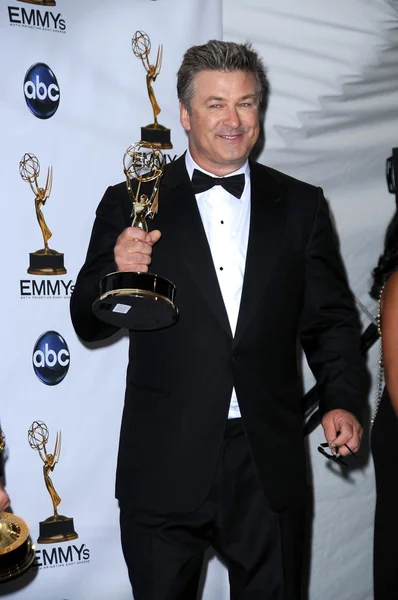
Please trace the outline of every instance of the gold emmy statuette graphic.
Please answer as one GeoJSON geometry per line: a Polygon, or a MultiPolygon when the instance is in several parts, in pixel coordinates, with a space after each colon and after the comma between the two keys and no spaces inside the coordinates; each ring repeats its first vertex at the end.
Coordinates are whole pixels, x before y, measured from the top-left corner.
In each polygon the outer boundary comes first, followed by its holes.
{"type": "MultiPolygon", "coordinates": [[[[21,575],[31,566],[35,557],[35,549],[31,542],[28,525],[24,520],[10,512],[0,512],[0,582],[5,582],[21,575]]],[[[5,439],[2,431],[0,428],[0,453],[4,450],[5,444],[5,439]]]]}
{"type": "MultiPolygon", "coordinates": [[[[94,314],[100,319],[110,324],[123,328],[139,330],[154,330],[166,327],[173,324],[178,319],[178,310],[174,303],[176,289],[174,284],[169,280],[154,273],[134,272],[116,272],[109,274],[102,279],[100,285],[100,296],[93,304],[94,314]]],[[[159,182],[163,172],[164,164],[164,158],[160,150],[154,147],[149,143],[142,141],[131,146],[126,150],[123,160],[127,186],[127,190],[132,200],[133,207],[132,214],[132,226],[148,231],[147,220],[154,217],[158,209],[158,198],[159,182]]]]}
{"type": "Polygon", "coordinates": [[[149,63],[149,55],[151,48],[151,44],[149,36],[144,32],[137,30],[132,39],[132,49],[135,56],[141,60],[146,72],[146,80],[148,95],[152,106],[154,121],[153,123],[141,128],[141,140],[151,143],[155,147],[163,149],[170,149],[173,147],[170,139],[170,129],[159,124],[157,118],[161,110],[155,96],[152,84],[155,82],[161,70],[162,63],[163,49],[162,45],[159,46],[155,65],[149,63]]]}
{"type": "Polygon", "coordinates": [[[18,1],[26,3],[39,5],[44,6],[55,6],[56,4],[55,0],[18,0],[18,1]]]}
{"type": "Polygon", "coordinates": [[[49,248],[48,242],[52,234],[46,223],[41,209],[45,205],[47,200],[50,196],[52,187],[52,167],[48,168],[46,183],[44,188],[38,186],[38,178],[40,171],[40,164],[37,158],[34,154],[26,153],[21,160],[19,164],[19,170],[21,178],[29,184],[35,196],[35,207],[37,219],[43,236],[44,248],[38,250],[30,254],[30,263],[27,272],[31,274],[42,275],[59,275],[67,272],[64,266],[64,254],[49,248]]]}
{"type": "Polygon", "coordinates": [[[43,473],[46,486],[52,500],[54,515],[39,523],[40,533],[37,541],[42,544],[47,543],[54,543],[72,540],[78,538],[78,534],[74,530],[73,518],[68,517],[58,514],[58,509],[61,499],[54,487],[50,474],[54,469],[59,460],[61,449],[61,432],[57,433],[53,454],[48,453],[46,447],[49,437],[49,433],[46,424],[40,421],[34,421],[31,426],[28,433],[28,439],[30,447],[38,452],[40,457],[43,462],[43,473]]]}

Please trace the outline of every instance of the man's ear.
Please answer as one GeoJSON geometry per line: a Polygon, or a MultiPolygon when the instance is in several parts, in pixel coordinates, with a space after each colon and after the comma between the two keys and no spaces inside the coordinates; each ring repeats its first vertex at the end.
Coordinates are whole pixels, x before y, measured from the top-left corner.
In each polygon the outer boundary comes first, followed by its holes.
{"type": "Polygon", "coordinates": [[[190,118],[189,113],[187,109],[184,104],[180,101],[179,104],[180,118],[180,122],[185,131],[189,132],[190,128],[190,118]]]}

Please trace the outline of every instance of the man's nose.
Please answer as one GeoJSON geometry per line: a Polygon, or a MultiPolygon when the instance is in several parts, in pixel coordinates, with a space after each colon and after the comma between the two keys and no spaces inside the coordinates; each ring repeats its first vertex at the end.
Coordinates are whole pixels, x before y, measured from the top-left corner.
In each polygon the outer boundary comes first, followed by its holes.
{"type": "Polygon", "coordinates": [[[236,107],[228,107],[224,116],[223,123],[229,127],[234,128],[234,129],[240,126],[240,118],[237,110],[236,107]]]}

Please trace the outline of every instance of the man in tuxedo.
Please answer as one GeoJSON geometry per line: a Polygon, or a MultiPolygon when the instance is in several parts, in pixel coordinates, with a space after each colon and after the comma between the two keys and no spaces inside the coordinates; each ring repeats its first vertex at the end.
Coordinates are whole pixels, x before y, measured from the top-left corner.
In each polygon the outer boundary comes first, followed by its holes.
{"type": "Polygon", "coordinates": [[[366,373],[359,351],[359,333],[356,313],[341,263],[322,190],[247,159],[259,135],[259,112],[268,95],[268,83],[262,62],[249,44],[215,41],[188,49],[179,70],[177,83],[181,123],[188,135],[188,150],[181,158],[166,166],[159,193],[159,210],[148,233],[130,226],[131,203],[124,183],[108,188],[98,208],[85,264],[77,279],[70,305],[75,331],[86,341],[97,341],[112,335],[117,329],[98,320],[91,311],[92,303],[98,295],[100,278],[113,271],[154,271],[176,283],[179,318],[175,325],[156,331],[131,331],[126,391],[117,466],[116,493],[120,505],[122,543],[135,600],[171,600],[196,598],[204,552],[212,544],[228,568],[233,600],[296,600],[301,598],[301,576],[307,489],[296,340],[300,341],[320,388],[322,423],[331,450],[342,455],[358,450],[362,433],[359,419],[365,399],[366,373]]]}

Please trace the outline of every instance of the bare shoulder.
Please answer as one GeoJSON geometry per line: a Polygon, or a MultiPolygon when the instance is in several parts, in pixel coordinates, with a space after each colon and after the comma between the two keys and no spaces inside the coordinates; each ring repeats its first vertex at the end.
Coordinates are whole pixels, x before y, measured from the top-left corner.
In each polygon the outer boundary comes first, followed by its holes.
{"type": "Polygon", "coordinates": [[[398,269],[391,274],[386,283],[384,289],[382,298],[383,300],[383,304],[386,302],[398,302],[398,269]]]}
{"type": "MultiPolygon", "coordinates": [[[[381,316],[382,344],[385,378],[386,384],[391,395],[398,401],[398,300],[398,271],[394,271],[390,276],[385,286],[381,299],[381,316]]],[[[398,415],[398,404],[395,410],[398,415]]]]}
{"type": "Polygon", "coordinates": [[[392,273],[385,285],[382,296],[381,301],[381,310],[384,324],[393,320],[398,322],[398,270],[392,273]]]}

